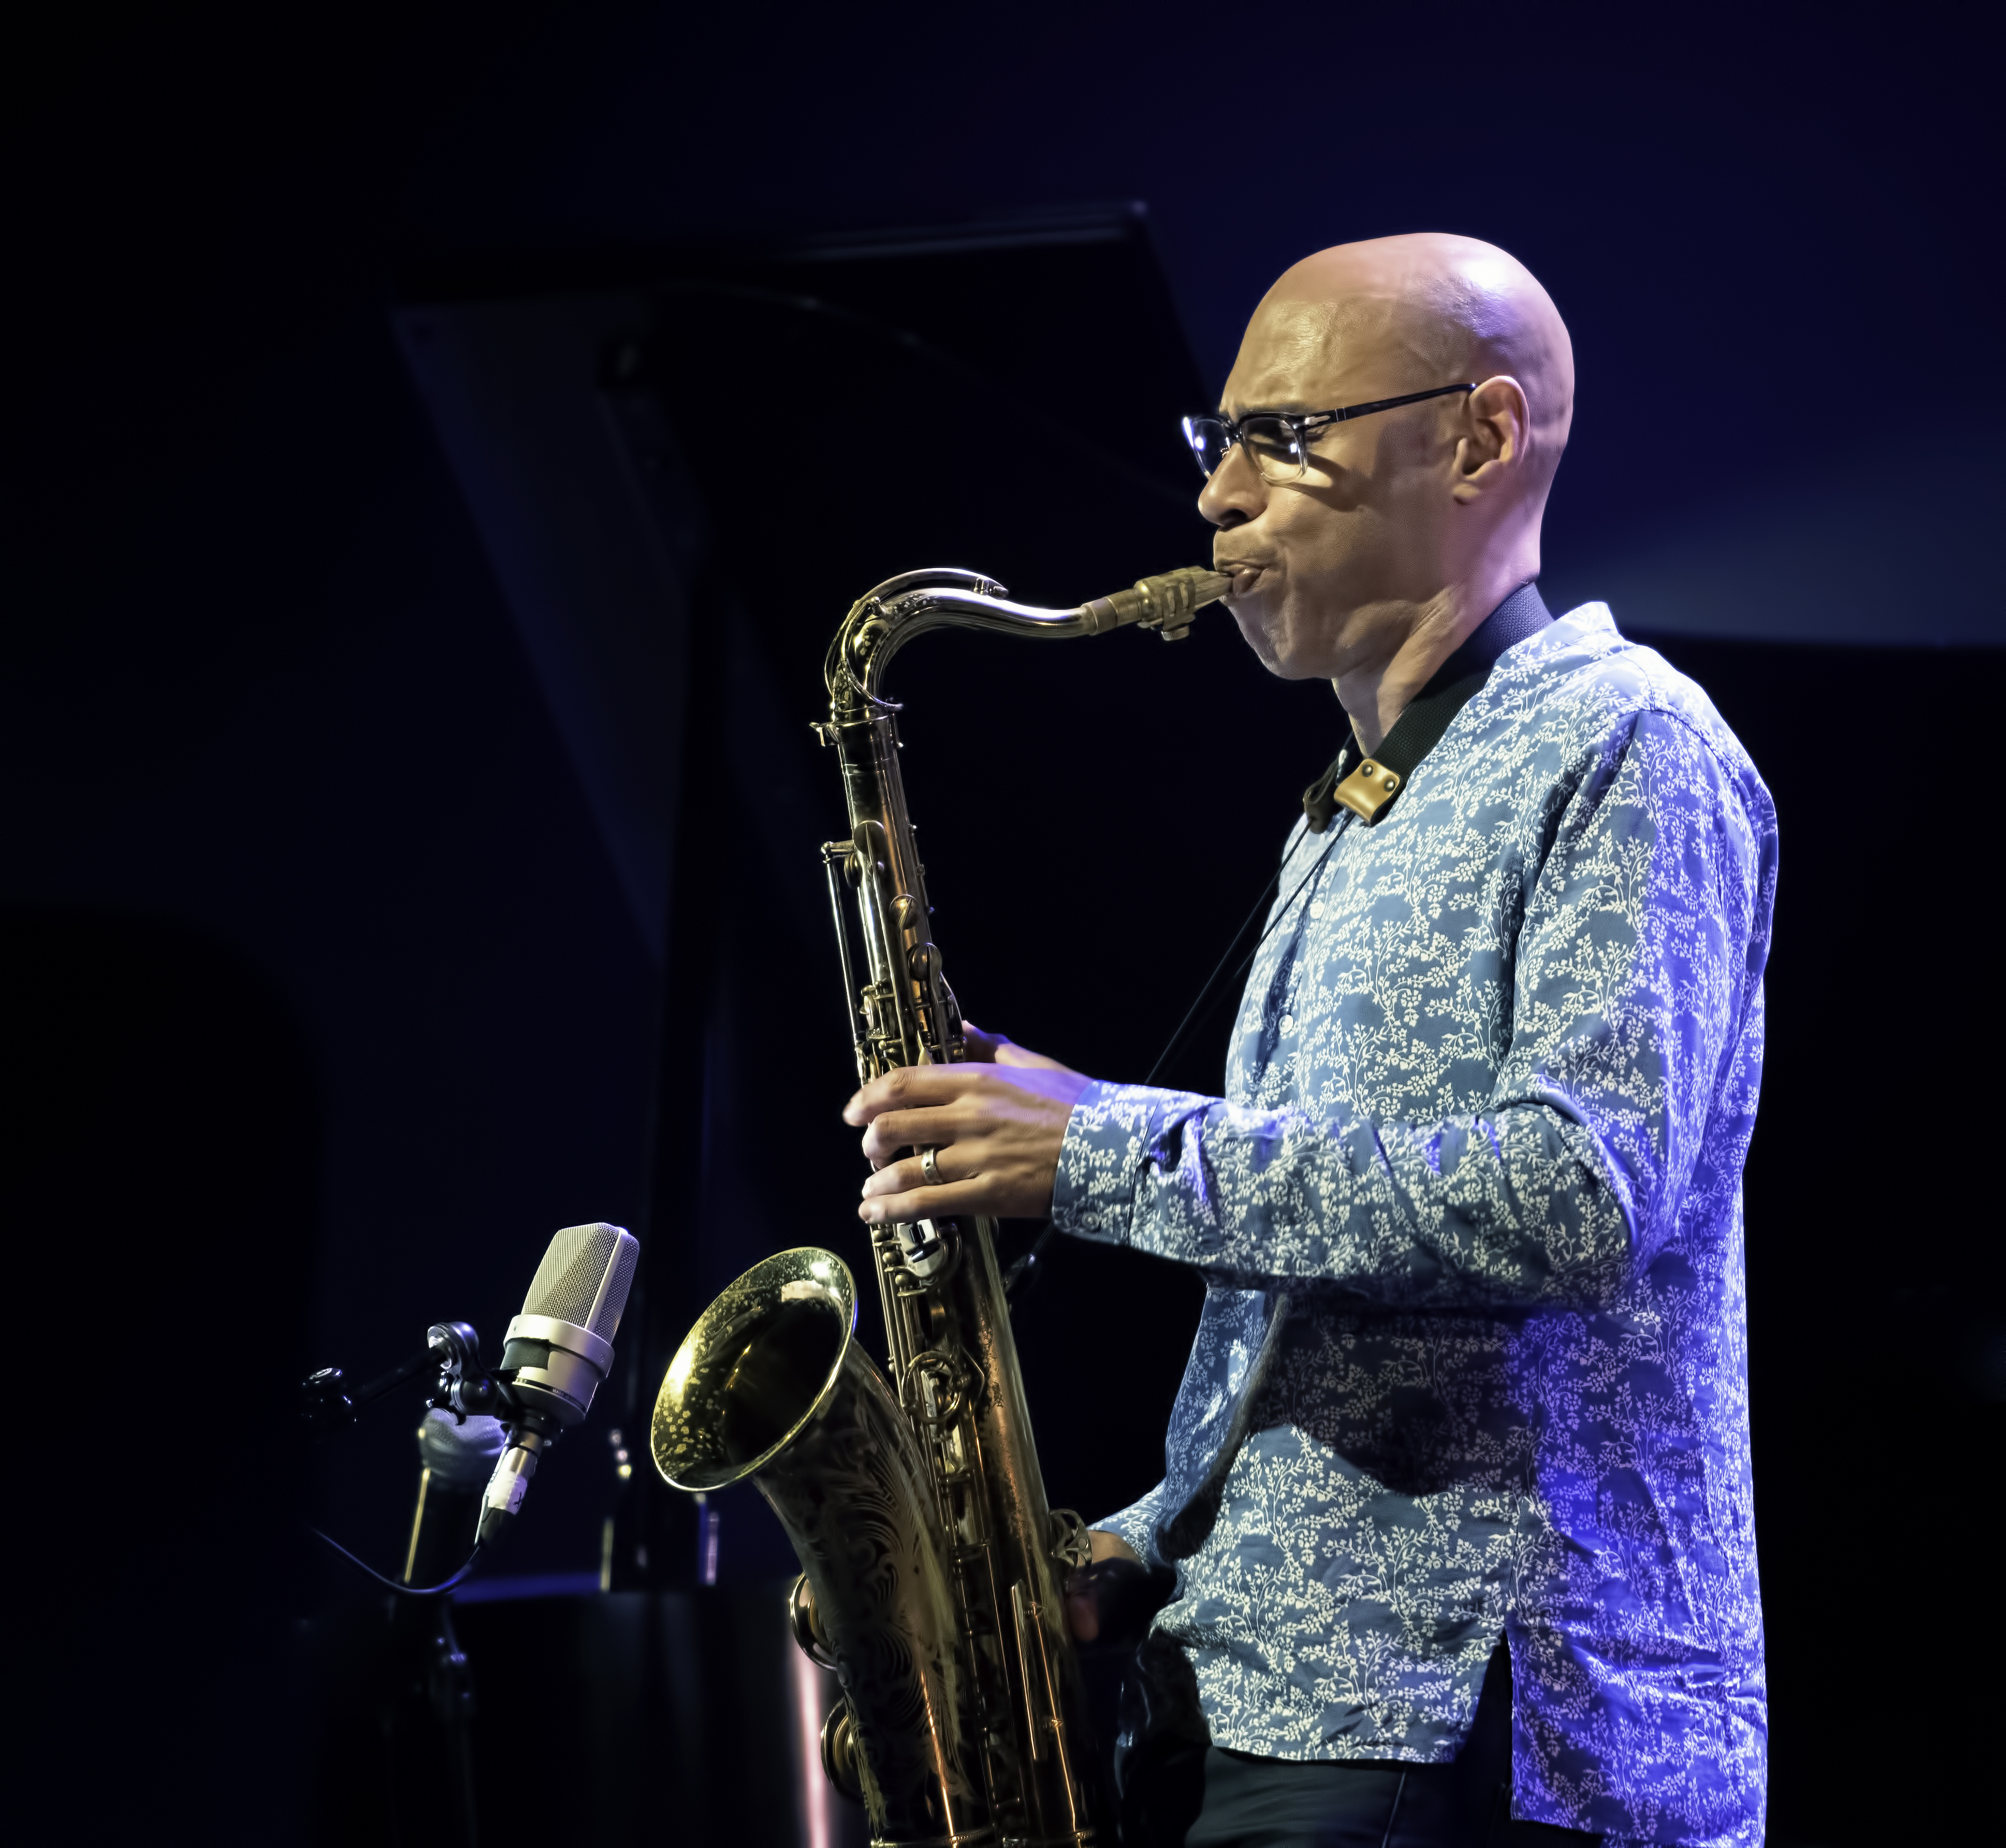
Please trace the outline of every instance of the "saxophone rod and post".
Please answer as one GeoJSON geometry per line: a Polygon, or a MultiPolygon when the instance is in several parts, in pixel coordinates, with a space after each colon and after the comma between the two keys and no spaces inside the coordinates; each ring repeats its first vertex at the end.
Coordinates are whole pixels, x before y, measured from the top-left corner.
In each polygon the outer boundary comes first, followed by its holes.
{"type": "MultiPolygon", "coordinates": [[[[796,1640],[837,1676],[843,1691],[822,1730],[823,1766],[839,1789],[866,1805],[875,1848],[1089,1848],[1100,1797],[1075,1653],[1063,1611],[1064,1573],[1087,1561],[1086,1532],[1077,1514],[1047,1507],[989,1220],[959,1218],[874,1228],[871,1244],[889,1361],[881,1370],[857,1341],[857,1284],[841,1258],[815,1247],[783,1251],[753,1267],[710,1304],[671,1360],[653,1410],[650,1451],[667,1481],[695,1493],[751,1479],[783,1522],[803,1568],[789,1606],[796,1640]]],[[[1226,575],[1187,567],[1066,611],[1014,604],[994,582],[959,569],[912,572],[880,584],[851,607],[825,662],[829,714],[815,729],[839,759],[851,832],[822,848],[860,1082],[903,1066],[961,1061],[966,1049],[960,1012],[930,932],[927,894],[898,763],[897,708],[881,691],[892,657],[917,635],[948,626],[1066,639],[1138,625],[1178,639],[1200,609],[1230,592],[1226,575]]]]}

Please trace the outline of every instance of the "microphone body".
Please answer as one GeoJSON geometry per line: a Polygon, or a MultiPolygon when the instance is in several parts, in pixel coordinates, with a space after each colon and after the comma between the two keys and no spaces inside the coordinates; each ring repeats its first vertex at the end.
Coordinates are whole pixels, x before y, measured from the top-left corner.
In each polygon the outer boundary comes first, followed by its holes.
{"type": "Polygon", "coordinates": [[[614,1357],[611,1343],[632,1285],[639,1242],[623,1228],[599,1223],[566,1228],[556,1234],[533,1280],[522,1311],[509,1325],[498,1375],[511,1407],[508,1443],[494,1468],[483,1500],[478,1537],[484,1546],[499,1539],[519,1510],[544,1451],[565,1431],[583,1421],[598,1385],[609,1373],[614,1357]]]}

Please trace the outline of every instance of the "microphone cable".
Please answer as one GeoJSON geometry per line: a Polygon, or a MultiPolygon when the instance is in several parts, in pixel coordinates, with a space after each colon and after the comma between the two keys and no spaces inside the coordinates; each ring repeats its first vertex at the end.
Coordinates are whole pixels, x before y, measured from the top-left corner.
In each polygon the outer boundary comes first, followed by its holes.
{"type": "Polygon", "coordinates": [[[309,1526],[308,1530],[352,1565],[390,1591],[403,1596],[423,1598],[437,1596],[452,1590],[467,1579],[479,1561],[484,1547],[477,1541],[466,1563],[446,1579],[431,1587],[412,1587],[383,1575],[319,1529],[309,1526]]]}

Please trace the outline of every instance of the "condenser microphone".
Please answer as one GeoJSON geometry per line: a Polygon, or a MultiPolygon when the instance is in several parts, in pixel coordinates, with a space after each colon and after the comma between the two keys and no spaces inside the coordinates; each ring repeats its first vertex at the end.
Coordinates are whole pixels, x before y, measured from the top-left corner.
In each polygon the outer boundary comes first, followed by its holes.
{"type": "Polygon", "coordinates": [[[533,1280],[522,1313],[509,1325],[498,1376],[512,1406],[509,1441],[497,1464],[484,1498],[478,1539],[484,1545],[497,1540],[519,1509],[542,1451],[586,1416],[596,1389],[609,1372],[614,1356],[611,1343],[632,1288],[639,1241],[624,1229],[605,1223],[568,1227],[556,1234],[533,1280]]]}

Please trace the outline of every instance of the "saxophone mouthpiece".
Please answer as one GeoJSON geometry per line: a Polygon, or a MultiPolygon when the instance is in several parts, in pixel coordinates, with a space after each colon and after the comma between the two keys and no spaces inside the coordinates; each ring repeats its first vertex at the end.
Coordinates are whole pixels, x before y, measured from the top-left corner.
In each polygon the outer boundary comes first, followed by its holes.
{"type": "Polygon", "coordinates": [[[1079,612],[1089,634],[1099,635],[1130,624],[1157,629],[1167,641],[1184,639],[1198,610],[1225,597],[1232,589],[1234,581],[1229,575],[1198,567],[1187,567],[1138,580],[1133,587],[1086,604],[1079,612]]]}

